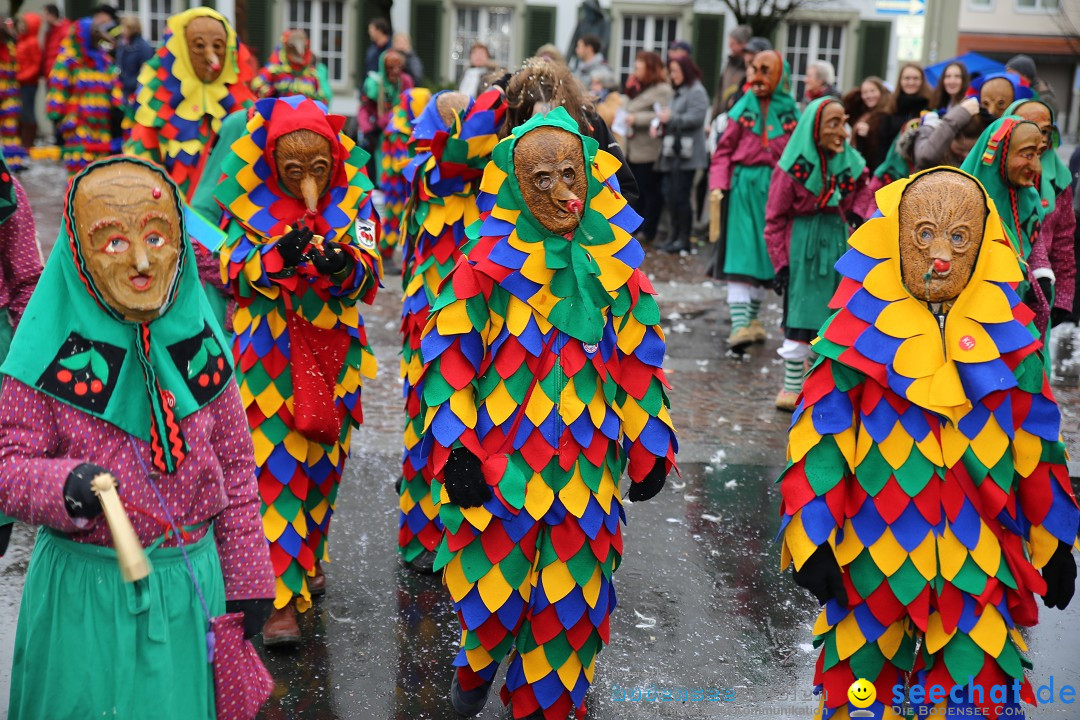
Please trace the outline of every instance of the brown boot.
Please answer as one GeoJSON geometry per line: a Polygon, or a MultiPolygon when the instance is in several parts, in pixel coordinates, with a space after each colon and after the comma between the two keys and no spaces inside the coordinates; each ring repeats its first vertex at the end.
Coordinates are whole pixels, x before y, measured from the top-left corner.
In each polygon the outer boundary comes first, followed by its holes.
{"type": "Polygon", "coordinates": [[[297,620],[297,615],[294,602],[290,601],[284,608],[274,610],[263,626],[263,642],[265,647],[282,647],[286,648],[298,645],[302,638],[300,629],[297,620]]]}
{"type": "Polygon", "coordinates": [[[324,595],[326,590],[326,578],[321,565],[321,561],[316,561],[314,569],[315,574],[308,578],[308,587],[309,593],[312,597],[324,595]]]}

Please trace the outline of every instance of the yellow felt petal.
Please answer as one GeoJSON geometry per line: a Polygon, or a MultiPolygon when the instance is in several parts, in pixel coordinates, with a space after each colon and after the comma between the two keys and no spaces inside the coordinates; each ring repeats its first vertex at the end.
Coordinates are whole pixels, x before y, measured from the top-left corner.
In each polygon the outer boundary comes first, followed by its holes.
{"type": "Polygon", "coordinates": [[[866,638],[858,624],[855,614],[850,612],[835,628],[836,651],[840,660],[844,660],[855,654],[866,642],[866,638]]]}
{"type": "Polygon", "coordinates": [[[1022,429],[1018,428],[1015,432],[1015,436],[1012,446],[1014,463],[1016,472],[1022,477],[1029,477],[1039,463],[1042,453],[1042,440],[1022,429]]]}
{"type": "Polygon", "coordinates": [[[975,547],[970,554],[980,568],[989,576],[994,576],[997,572],[1002,560],[1000,546],[996,537],[981,522],[981,531],[979,540],[975,547]]]}
{"type": "Polygon", "coordinates": [[[554,492],[538,473],[527,482],[524,508],[532,518],[538,519],[544,516],[551,507],[554,497],[554,492]]]}
{"type": "Polygon", "coordinates": [[[999,657],[1007,639],[1007,628],[1002,617],[993,605],[987,605],[969,635],[974,642],[992,657],[999,657]]]}
{"type": "Polygon", "coordinates": [[[480,578],[477,584],[480,595],[486,607],[492,609],[501,607],[509,597],[513,589],[506,581],[498,565],[494,565],[489,572],[480,578]]]}
{"type": "Polygon", "coordinates": [[[926,537],[913,551],[910,556],[912,562],[925,580],[930,581],[937,577],[937,546],[934,533],[932,531],[927,533],[926,537]]]}
{"type": "Polygon", "coordinates": [[[855,560],[865,547],[858,537],[852,525],[850,519],[846,519],[844,525],[843,540],[835,547],[835,554],[837,561],[842,567],[848,565],[855,560]]]}
{"type": "Polygon", "coordinates": [[[440,335],[447,336],[468,334],[473,331],[472,321],[466,311],[464,302],[458,301],[436,313],[436,326],[440,335]]]}
{"type": "Polygon", "coordinates": [[[892,659],[896,656],[907,633],[903,622],[896,622],[891,624],[877,641],[878,646],[883,655],[888,659],[892,659]]]}
{"type": "Polygon", "coordinates": [[[287,520],[283,517],[273,505],[268,505],[264,511],[262,517],[263,525],[265,534],[268,540],[273,541],[277,540],[282,534],[289,524],[287,520]]]}
{"type": "Polygon", "coordinates": [[[947,580],[953,580],[961,570],[968,555],[968,550],[959,540],[948,525],[938,539],[938,557],[941,575],[947,580]]]}
{"type": "MultiPolygon", "coordinates": [[[[486,529],[492,518],[492,514],[481,506],[470,508],[459,507],[466,521],[473,527],[481,532],[486,529]]],[[[441,502],[448,502],[448,498],[443,498],[441,502]]]]}
{"type": "Polygon", "coordinates": [[[878,567],[886,576],[890,577],[897,572],[906,559],[908,555],[895,539],[891,529],[887,528],[878,540],[868,548],[871,555],[878,567]]]}
{"type": "Polygon", "coordinates": [[[879,449],[885,459],[894,470],[901,467],[908,458],[914,441],[911,436],[898,421],[886,439],[879,444],[879,449]]]}
{"type": "Polygon", "coordinates": [[[935,612],[930,614],[927,621],[927,626],[924,638],[927,652],[934,654],[941,650],[956,633],[955,627],[952,632],[946,633],[943,626],[942,618],[940,613],[935,612]]]}
{"type": "Polygon", "coordinates": [[[565,563],[555,562],[542,569],[541,580],[545,594],[551,603],[558,602],[577,586],[565,563]]]}

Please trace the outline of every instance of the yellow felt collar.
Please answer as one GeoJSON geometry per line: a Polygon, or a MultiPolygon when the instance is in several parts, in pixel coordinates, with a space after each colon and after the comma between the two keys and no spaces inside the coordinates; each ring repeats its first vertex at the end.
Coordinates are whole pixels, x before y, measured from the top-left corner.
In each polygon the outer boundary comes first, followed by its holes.
{"type": "Polygon", "coordinates": [[[234,29],[224,16],[210,8],[196,7],[168,18],[167,24],[172,34],[165,46],[175,58],[173,74],[180,82],[180,91],[183,99],[175,110],[177,116],[187,120],[199,120],[204,114],[223,119],[227,113],[220,103],[229,93],[228,86],[238,81],[237,52],[237,37],[234,29]],[[199,17],[210,17],[224,23],[227,35],[226,56],[222,61],[222,72],[213,83],[205,83],[195,74],[189,56],[185,33],[188,24],[199,17]]]}

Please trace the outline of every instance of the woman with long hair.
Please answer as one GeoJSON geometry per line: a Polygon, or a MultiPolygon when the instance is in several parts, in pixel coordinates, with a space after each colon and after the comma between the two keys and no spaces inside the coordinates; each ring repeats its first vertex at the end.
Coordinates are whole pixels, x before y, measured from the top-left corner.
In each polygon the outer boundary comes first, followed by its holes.
{"type": "Polygon", "coordinates": [[[671,220],[671,229],[667,243],[659,249],[666,252],[689,251],[689,238],[692,228],[691,188],[695,171],[707,169],[709,158],[705,145],[704,125],[709,108],[708,96],[701,82],[701,71],[690,57],[675,57],[668,60],[668,76],[675,91],[670,107],[662,107],[658,116],[664,132],[658,169],[668,173],[668,204],[671,220]]]}
{"type": "Polygon", "coordinates": [[[884,105],[879,140],[883,147],[888,147],[908,121],[919,116],[922,111],[929,109],[930,91],[924,72],[918,63],[908,62],[901,67],[895,90],[884,105]]]}
{"type": "Polygon", "coordinates": [[[869,167],[875,168],[883,161],[888,148],[881,145],[878,133],[883,109],[892,95],[879,76],[867,76],[859,87],[848,92],[842,99],[845,109],[851,119],[852,127],[852,143],[867,161],[869,167]]]}
{"type": "MultiPolygon", "coordinates": [[[[626,153],[629,166],[639,187],[659,189],[663,177],[655,168],[660,156],[662,142],[658,132],[659,124],[655,108],[670,106],[673,96],[673,89],[667,81],[662,59],[657,52],[641,51],[636,55],[634,72],[625,84],[628,98],[626,123],[628,130],[626,153]]],[[[650,243],[655,237],[659,220],[663,207],[663,194],[657,191],[643,193],[632,207],[644,218],[637,237],[642,243],[650,243]]]]}
{"type": "Polygon", "coordinates": [[[970,85],[970,74],[963,62],[955,61],[947,65],[943,71],[937,85],[932,94],[929,107],[942,115],[963,101],[970,85]]]}

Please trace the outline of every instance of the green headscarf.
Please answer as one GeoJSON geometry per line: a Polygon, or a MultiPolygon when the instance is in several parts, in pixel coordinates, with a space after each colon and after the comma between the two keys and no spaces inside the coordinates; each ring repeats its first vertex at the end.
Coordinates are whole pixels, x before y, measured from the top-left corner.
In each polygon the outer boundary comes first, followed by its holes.
{"type": "Polygon", "coordinates": [[[59,236],[12,342],[11,350],[0,372],[152,444],[156,469],[173,473],[188,451],[178,421],[210,403],[232,383],[232,365],[226,344],[201,287],[188,233],[195,228],[186,218],[183,197],[173,181],[157,165],[128,156],[116,156],[90,164],[70,181],[59,236]],[[172,188],[181,222],[177,236],[181,244],[174,281],[158,318],[145,323],[127,321],[104,301],[90,274],[73,219],[72,202],[80,182],[93,170],[115,163],[130,163],[146,167],[159,174],[161,183],[172,188]]]}
{"type": "Polygon", "coordinates": [[[824,153],[818,146],[820,119],[827,104],[834,103],[842,105],[839,100],[831,97],[823,97],[812,102],[807,106],[778,163],[778,167],[797,181],[818,198],[819,207],[837,207],[843,196],[853,188],[855,180],[860,176],[866,165],[865,158],[846,140],[843,150],[826,160],[824,153]]]}
{"type": "Polygon", "coordinates": [[[1056,122],[1054,109],[1046,103],[1037,99],[1023,99],[1013,102],[1006,111],[1005,116],[1014,115],[1016,110],[1022,105],[1030,103],[1038,103],[1044,106],[1049,112],[1051,124],[1051,141],[1049,146],[1042,156],[1042,172],[1039,186],[1042,203],[1047,215],[1055,209],[1057,197],[1072,185],[1072,176],[1067,165],[1058,155],[1057,150],[1060,145],[1060,135],[1056,122]]]}
{"type": "Polygon", "coordinates": [[[1015,187],[1008,181],[1006,171],[1008,150],[1013,130],[1020,124],[1027,122],[1016,116],[1005,115],[986,127],[960,168],[980,181],[995,204],[1014,249],[1024,261],[1029,257],[1032,245],[1032,238],[1044,214],[1039,191],[1033,187],[1015,187]]]}
{"type": "Polygon", "coordinates": [[[783,74],[779,85],[765,103],[766,111],[762,113],[761,100],[750,91],[746,91],[728,113],[729,120],[738,122],[746,127],[750,127],[755,135],[762,135],[765,131],[770,140],[792,131],[798,123],[799,113],[795,100],[790,93],[790,67],[786,59],[783,63],[783,74]]]}

